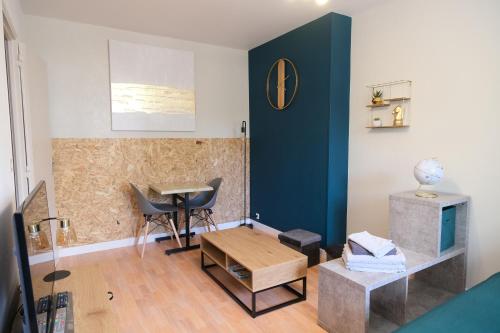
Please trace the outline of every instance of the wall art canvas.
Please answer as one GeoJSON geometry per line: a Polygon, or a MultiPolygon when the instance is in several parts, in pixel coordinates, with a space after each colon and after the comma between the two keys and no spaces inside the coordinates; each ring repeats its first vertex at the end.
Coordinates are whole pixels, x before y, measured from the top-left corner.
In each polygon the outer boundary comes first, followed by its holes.
{"type": "Polygon", "coordinates": [[[195,131],[195,97],[194,74],[194,52],[109,40],[109,49],[111,96],[112,122],[112,130],[161,131],[195,131]]]}

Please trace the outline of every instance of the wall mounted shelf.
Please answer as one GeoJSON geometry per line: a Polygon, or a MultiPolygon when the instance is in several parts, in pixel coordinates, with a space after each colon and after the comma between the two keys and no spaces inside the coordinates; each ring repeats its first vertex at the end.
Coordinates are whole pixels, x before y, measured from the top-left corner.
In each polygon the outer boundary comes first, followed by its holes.
{"type": "Polygon", "coordinates": [[[383,125],[385,126],[366,126],[366,128],[371,129],[386,128],[386,129],[389,128],[408,128],[409,126],[410,125],[396,126],[386,125],[388,126],[383,125]]]}
{"type": "Polygon", "coordinates": [[[366,129],[385,128],[406,128],[410,126],[410,113],[411,89],[412,81],[408,80],[402,80],[400,81],[395,81],[370,85],[367,86],[369,95],[367,96],[370,100],[375,92],[378,91],[382,92],[383,103],[377,104],[370,103],[365,106],[369,111],[366,129]],[[395,126],[394,116],[393,111],[399,106],[402,110],[402,114],[403,118],[402,125],[395,126]],[[376,119],[380,120],[382,124],[381,126],[374,126],[374,120],[376,119]]]}
{"type": "Polygon", "coordinates": [[[407,101],[411,100],[411,97],[393,97],[395,98],[389,98],[384,100],[390,102],[397,101],[407,101]]]}
{"type": "Polygon", "coordinates": [[[386,107],[392,105],[389,103],[385,103],[381,104],[374,104],[366,105],[366,107],[373,108],[386,107]]]}

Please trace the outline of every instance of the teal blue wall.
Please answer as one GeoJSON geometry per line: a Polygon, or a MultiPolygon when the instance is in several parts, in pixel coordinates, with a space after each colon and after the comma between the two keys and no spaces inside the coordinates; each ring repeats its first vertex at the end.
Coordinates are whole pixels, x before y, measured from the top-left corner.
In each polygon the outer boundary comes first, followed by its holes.
{"type": "Polygon", "coordinates": [[[348,134],[350,69],[350,41],[351,19],[342,15],[331,13],[249,51],[250,143],[251,147],[250,170],[250,201],[251,217],[255,219],[255,213],[260,213],[260,222],[280,230],[301,228],[322,234],[323,246],[345,242],[346,223],[348,134]],[[300,83],[297,97],[285,111],[275,111],[268,103],[265,92],[266,77],[270,66],[280,57],[286,57],[293,61],[299,73],[300,83]]]}

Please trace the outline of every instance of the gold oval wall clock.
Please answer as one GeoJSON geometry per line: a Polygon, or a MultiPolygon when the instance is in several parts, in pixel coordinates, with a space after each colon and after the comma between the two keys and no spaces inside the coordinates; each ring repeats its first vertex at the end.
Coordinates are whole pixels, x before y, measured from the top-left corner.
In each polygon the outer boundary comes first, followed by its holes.
{"type": "Polygon", "coordinates": [[[273,63],[268,72],[266,83],[266,92],[268,101],[272,108],[281,111],[287,108],[291,104],[295,97],[298,89],[299,82],[299,78],[297,70],[293,62],[287,58],[280,58],[273,63]],[[276,88],[275,93],[272,92],[276,88]]]}

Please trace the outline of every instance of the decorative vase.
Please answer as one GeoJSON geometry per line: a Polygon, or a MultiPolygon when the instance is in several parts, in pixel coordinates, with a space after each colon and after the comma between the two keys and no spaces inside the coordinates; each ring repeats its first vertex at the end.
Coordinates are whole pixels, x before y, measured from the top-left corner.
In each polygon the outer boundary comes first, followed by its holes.
{"type": "Polygon", "coordinates": [[[385,103],[384,102],[383,98],[379,97],[375,97],[372,99],[372,103],[377,105],[381,104],[385,103]]]}
{"type": "Polygon", "coordinates": [[[382,121],[379,119],[375,120],[373,120],[372,123],[373,126],[376,127],[381,127],[382,125],[382,121]]]}

